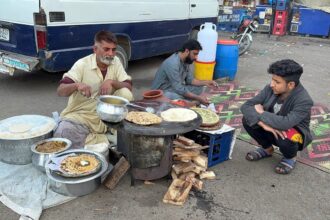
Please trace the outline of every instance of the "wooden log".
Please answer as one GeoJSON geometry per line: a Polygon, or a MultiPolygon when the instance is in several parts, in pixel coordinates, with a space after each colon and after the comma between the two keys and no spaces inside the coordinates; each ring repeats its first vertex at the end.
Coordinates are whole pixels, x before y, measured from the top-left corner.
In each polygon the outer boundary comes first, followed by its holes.
{"type": "Polygon", "coordinates": [[[190,162],[187,163],[181,162],[178,163],[173,165],[172,168],[175,172],[178,175],[182,173],[188,172],[194,170],[194,164],[190,162]]]}
{"type": "Polygon", "coordinates": [[[192,157],[192,161],[199,166],[206,168],[208,167],[208,157],[201,155],[197,155],[199,156],[192,157]]]}
{"type": "Polygon", "coordinates": [[[190,146],[194,144],[195,142],[196,141],[187,138],[183,136],[178,136],[177,139],[178,141],[187,146],[190,146]]]}
{"type": "Polygon", "coordinates": [[[183,173],[178,176],[178,178],[182,180],[186,180],[188,178],[186,177],[193,178],[196,176],[196,173],[191,171],[189,172],[183,173]]]}
{"type": "Polygon", "coordinates": [[[202,179],[211,179],[211,180],[216,178],[216,176],[214,172],[212,171],[203,171],[205,172],[201,172],[199,176],[201,180],[202,179]]]}
{"type": "Polygon", "coordinates": [[[188,163],[186,162],[191,162],[192,158],[193,157],[188,157],[182,156],[184,157],[180,156],[173,156],[173,161],[179,161],[184,162],[188,163]]]}
{"type": "Polygon", "coordinates": [[[192,183],[188,181],[186,181],[179,179],[174,179],[168,190],[164,196],[163,201],[164,203],[168,203],[176,205],[183,205],[185,202],[187,198],[192,187],[192,183]]]}
{"type": "Polygon", "coordinates": [[[174,150],[172,154],[174,157],[174,155],[184,157],[195,157],[199,155],[200,155],[200,151],[198,150],[178,150],[180,151],[174,150]]]}
{"type": "Polygon", "coordinates": [[[186,179],[186,181],[188,181],[192,182],[194,188],[198,190],[202,190],[203,186],[203,182],[200,180],[194,177],[187,176],[186,179]]]}
{"type": "Polygon", "coordinates": [[[178,178],[178,177],[174,170],[171,171],[171,176],[173,180],[178,178]]]}
{"type": "Polygon", "coordinates": [[[121,157],[117,163],[115,165],[113,169],[107,177],[104,182],[104,185],[110,190],[115,188],[117,184],[124,175],[128,170],[130,168],[130,164],[129,163],[125,158],[126,157],[121,157]]]}

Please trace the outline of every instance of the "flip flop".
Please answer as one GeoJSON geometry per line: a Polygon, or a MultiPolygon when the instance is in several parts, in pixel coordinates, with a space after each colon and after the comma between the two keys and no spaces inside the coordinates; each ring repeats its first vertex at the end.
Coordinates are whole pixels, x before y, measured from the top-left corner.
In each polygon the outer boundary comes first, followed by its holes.
{"type": "Polygon", "coordinates": [[[264,158],[271,157],[272,155],[273,154],[269,154],[265,149],[261,148],[257,148],[256,150],[251,151],[247,153],[246,158],[249,161],[257,161],[264,158]]]}
{"type": "Polygon", "coordinates": [[[279,174],[287,174],[291,173],[294,168],[295,168],[296,160],[294,159],[288,159],[283,157],[280,162],[279,162],[275,168],[275,172],[279,174]]]}

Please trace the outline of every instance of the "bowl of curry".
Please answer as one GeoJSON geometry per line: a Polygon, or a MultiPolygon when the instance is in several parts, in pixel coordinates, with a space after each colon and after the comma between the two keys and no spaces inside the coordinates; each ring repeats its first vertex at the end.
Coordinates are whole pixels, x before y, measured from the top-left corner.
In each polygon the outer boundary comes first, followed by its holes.
{"type": "Polygon", "coordinates": [[[63,152],[71,148],[72,143],[69,139],[63,138],[50,138],[38,142],[34,144],[31,146],[32,156],[32,163],[35,167],[43,172],[45,172],[45,164],[48,159],[59,153],[63,152]]]}

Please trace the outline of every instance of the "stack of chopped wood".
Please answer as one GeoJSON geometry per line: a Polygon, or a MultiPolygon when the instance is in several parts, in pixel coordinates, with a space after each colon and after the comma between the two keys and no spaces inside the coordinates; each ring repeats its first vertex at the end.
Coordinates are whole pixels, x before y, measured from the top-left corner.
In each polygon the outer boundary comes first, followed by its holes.
{"type": "Polygon", "coordinates": [[[208,159],[206,155],[202,151],[210,146],[202,146],[196,143],[192,140],[179,135],[178,137],[173,143],[173,159],[174,163],[171,174],[173,181],[165,195],[163,199],[163,203],[170,203],[176,205],[183,205],[187,198],[191,189],[202,190],[203,186],[202,179],[215,179],[215,175],[213,171],[207,171],[208,159]]]}

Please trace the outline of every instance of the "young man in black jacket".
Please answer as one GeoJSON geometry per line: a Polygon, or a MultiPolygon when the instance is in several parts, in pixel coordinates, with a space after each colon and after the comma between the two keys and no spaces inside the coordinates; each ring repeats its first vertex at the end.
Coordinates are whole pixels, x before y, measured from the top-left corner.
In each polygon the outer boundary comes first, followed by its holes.
{"type": "Polygon", "coordinates": [[[302,149],[312,142],[312,137],[309,129],[311,110],[313,102],[310,96],[300,82],[300,77],[303,72],[303,68],[299,64],[292,60],[281,60],[274,63],[269,66],[268,73],[272,75],[271,83],[264,88],[259,94],[242,105],[241,110],[243,114],[243,126],[252,138],[256,140],[261,147],[253,151],[247,152],[246,159],[250,161],[256,161],[265,158],[270,157],[274,151],[273,145],[277,146],[284,156],[274,170],[280,174],[288,174],[295,168],[297,151],[302,149]]]}

